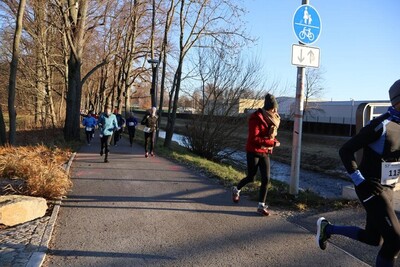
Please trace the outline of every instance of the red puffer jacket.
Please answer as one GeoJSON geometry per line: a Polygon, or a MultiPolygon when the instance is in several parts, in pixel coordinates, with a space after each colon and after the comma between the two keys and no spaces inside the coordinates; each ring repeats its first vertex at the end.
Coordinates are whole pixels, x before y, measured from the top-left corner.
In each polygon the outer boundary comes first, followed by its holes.
{"type": "Polygon", "coordinates": [[[275,146],[276,139],[268,139],[269,131],[269,127],[267,122],[264,118],[261,110],[259,108],[257,111],[250,115],[248,123],[248,137],[246,147],[246,151],[248,152],[265,153],[272,154],[273,147],[275,146]]]}

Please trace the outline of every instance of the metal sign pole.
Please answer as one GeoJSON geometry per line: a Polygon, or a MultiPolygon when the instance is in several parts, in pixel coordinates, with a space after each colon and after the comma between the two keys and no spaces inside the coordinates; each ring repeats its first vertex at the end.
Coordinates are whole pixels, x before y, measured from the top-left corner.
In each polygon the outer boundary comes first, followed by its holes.
{"type": "MultiPolygon", "coordinates": [[[[303,117],[304,103],[303,99],[304,93],[304,85],[305,67],[298,67],[297,70],[296,95],[296,107],[294,117],[293,137],[292,144],[291,176],[289,193],[293,195],[297,195],[299,190],[299,183],[300,165],[301,149],[302,129],[303,117]]],[[[308,5],[309,0],[302,0],[302,5],[308,5]]]]}
{"type": "Polygon", "coordinates": [[[291,175],[290,188],[289,193],[293,195],[297,195],[299,190],[299,184],[300,164],[301,150],[302,128],[303,117],[304,103],[303,99],[304,93],[304,85],[305,67],[298,67],[297,70],[296,100],[296,107],[294,117],[293,137],[292,142],[292,150],[291,171],[291,175]]]}

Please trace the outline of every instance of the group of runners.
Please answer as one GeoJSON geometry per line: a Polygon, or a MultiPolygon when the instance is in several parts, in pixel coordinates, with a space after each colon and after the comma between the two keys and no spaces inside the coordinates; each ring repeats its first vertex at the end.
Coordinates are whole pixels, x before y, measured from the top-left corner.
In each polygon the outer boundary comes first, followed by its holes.
{"type": "MultiPolygon", "coordinates": [[[[131,111],[126,119],[119,113],[116,108],[112,114],[110,107],[106,107],[105,111],[96,118],[93,113],[93,111],[89,111],[82,121],[82,125],[84,126],[85,130],[87,144],[90,145],[95,133],[95,129],[98,128],[101,143],[100,156],[104,156],[104,162],[109,163],[108,156],[110,151],[109,147],[112,143],[115,147],[120,139],[121,139],[124,127],[126,127],[128,131],[130,146],[133,146],[133,141],[138,123],[137,119],[131,111]]],[[[156,130],[158,129],[158,119],[155,106],[153,108],[146,112],[141,122],[144,127],[143,129],[145,137],[145,157],[154,156],[154,142],[156,130]]]]}

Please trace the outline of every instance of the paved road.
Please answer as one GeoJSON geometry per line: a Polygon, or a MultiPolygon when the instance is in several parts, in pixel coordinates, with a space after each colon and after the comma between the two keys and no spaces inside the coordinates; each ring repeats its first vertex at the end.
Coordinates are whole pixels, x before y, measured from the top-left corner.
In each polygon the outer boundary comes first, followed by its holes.
{"type": "MultiPolygon", "coordinates": [[[[282,212],[271,207],[273,214],[269,217],[262,217],[255,213],[256,203],[245,199],[238,205],[232,205],[229,190],[190,169],[160,157],[144,158],[143,147],[135,145],[131,148],[123,139],[117,147],[113,147],[109,159],[111,163],[104,163],[99,155],[99,145],[95,144],[82,148],[75,158],[72,168],[73,189],[67,199],[63,200],[48,252],[43,266],[289,266],[368,266],[361,261],[331,243],[327,251],[322,251],[315,246],[314,233],[287,219],[282,212]]],[[[316,215],[303,219],[307,228],[307,221],[314,223],[316,215]]]]}

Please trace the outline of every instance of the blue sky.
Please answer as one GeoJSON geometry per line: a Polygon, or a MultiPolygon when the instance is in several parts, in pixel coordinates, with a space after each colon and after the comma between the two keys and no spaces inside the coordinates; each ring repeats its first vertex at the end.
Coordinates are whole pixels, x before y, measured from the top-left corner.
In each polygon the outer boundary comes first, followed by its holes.
{"type": "MultiPolygon", "coordinates": [[[[321,0],[310,0],[309,4],[317,10],[321,18],[322,30],[319,39],[312,46],[320,48],[320,66],[324,71],[325,89],[321,99],[334,101],[343,100],[388,100],[388,88],[400,77],[400,35],[399,28],[400,0],[375,1],[371,0],[337,0],[333,1],[321,0]]],[[[291,64],[291,45],[299,43],[293,31],[293,14],[301,4],[301,0],[243,0],[244,4],[249,12],[245,18],[249,32],[254,36],[259,38],[258,45],[251,50],[263,61],[266,74],[278,81],[283,86],[287,84],[292,88],[286,95],[295,97],[295,88],[297,67],[291,64]]]]}

